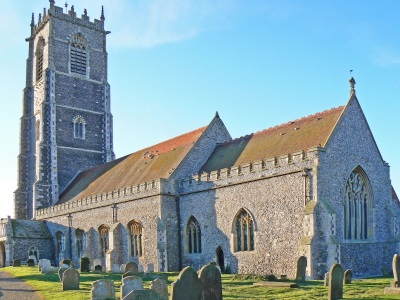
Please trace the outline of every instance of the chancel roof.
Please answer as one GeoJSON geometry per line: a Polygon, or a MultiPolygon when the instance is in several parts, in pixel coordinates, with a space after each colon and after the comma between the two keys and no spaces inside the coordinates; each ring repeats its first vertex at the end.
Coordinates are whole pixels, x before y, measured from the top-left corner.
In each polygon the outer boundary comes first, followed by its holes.
{"type": "Polygon", "coordinates": [[[168,179],[203,133],[206,127],[203,127],[198,129],[176,137],[153,146],[138,151],[126,156],[80,173],[61,195],[58,204],[71,200],[76,200],[91,196],[97,195],[114,190],[137,185],[141,183],[163,178],[168,179]]]}
{"type": "Polygon", "coordinates": [[[331,109],[274,127],[232,140],[228,142],[218,145],[201,170],[203,172],[209,172],[240,165],[287,154],[292,154],[299,151],[319,146],[324,147],[338,120],[345,107],[344,105],[336,108],[331,109]]]}

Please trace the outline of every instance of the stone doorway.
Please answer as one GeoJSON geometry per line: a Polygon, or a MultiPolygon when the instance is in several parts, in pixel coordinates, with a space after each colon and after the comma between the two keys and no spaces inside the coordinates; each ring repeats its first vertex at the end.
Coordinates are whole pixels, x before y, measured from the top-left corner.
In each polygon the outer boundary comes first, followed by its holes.
{"type": "Polygon", "coordinates": [[[216,258],[217,264],[220,268],[222,273],[223,271],[224,273],[224,265],[225,267],[224,258],[224,254],[222,248],[219,246],[216,250],[216,258]]]}
{"type": "Polygon", "coordinates": [[[5,242],[0,242],[0,267],[5,267],[6,261],[6,255],[5,246],[5,242]]]}

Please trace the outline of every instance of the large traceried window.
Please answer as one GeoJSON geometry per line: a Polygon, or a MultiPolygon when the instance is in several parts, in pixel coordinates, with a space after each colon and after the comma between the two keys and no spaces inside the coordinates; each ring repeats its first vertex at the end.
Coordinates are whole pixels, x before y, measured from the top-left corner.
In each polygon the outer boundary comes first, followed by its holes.
{"type": "Polygon", "coordinates": [[[344,198],[344,214],[345,230],[344,234],[346,240],[365,240],[371,238],[373,234],[373,199],[369,181],[365,173],[361,167],[357,167],[350,175],[347,181],[344,198]]]}
{"type": "Polygon", "coordinates": [[[186,237],[187,243],[186,241],[187,248],[187,252],[190,253],[201,253],[201,230],[199,222],[192,216],[191,216],[188,222],[187,227],[186,237]]]}
{"type": "Polygon", "coordinates": [[[98,228],[99,238],[99,253],[101,257],[105,257],[105,255],[109,248],[109,228],[108,226],[103,224],[98,228]]]}
{"type": "Polygon", "coordinates": [[[43,59],[44,39],[42,38],[40,38],[37,44],[36,53],[36,81],[39,81],[43,76],[43,59]]]}
{"type": "Polygon", "coordinates": [[[251,215],[246,209],[242,208],[237,214],[234,220],[233,227],[233,244],[235,252],[240,251],[250,251],[254,250],[254,221],[251,215]]]}
{"type": "Polygon", "coordinates": [[[84,231],[81,229],[76,229],[75,233],[76,237],[76,247],[77,257],[80,258],[82,257],[83,253],[83,249],[84,231]]]}
{"type": "Polygon", "coordinates": [[[56,258],[57,256],[60,262],[63,258],[63,252],[65,249],[65,236],[63,232],[59,231],[57,231],[55,235],[56,239],[56,258]]]}
{"type": "Polygon", "coordinates": [[[138,257],[142,256],[142,224],[134,220],[133,220],[128,223],[130,250],[130,256],[138,257]]]}
{"type": "Polygon", "coordinates": [[[87,43],[83,36],[80,34],[76,34],[72,39],[70,47],[70,67],[71,73],[81,74],[82,75],[86,75],[87,59],[87,43]]]}
{"type": "Polygon", "coordinates": [[[86,139],[85,138],[85,129],[86,123],[83,117],[79,115],[73,119],[74,133],[74,138],[86,139]]]}

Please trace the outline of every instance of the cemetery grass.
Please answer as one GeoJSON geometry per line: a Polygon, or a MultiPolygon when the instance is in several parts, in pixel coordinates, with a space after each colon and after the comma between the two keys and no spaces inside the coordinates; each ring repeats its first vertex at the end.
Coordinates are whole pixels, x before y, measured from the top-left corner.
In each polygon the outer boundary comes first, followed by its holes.
{"type": "MultiPolygon", "coordinates": [[[[240,299],[274,299],[278,300],[285,299],[307,300],[314,299],[328,299],[328,288],[323,286],[323,280],[313,280],[300,284],[300,288],[271,288],[259,286],[253,286],[254,283],[262,280],[261,276],[243,275],[232,275],[222,274],[223,290],[223,299],[239,300],[240,299]]],[[[80,273],[80,290],[68,291],[62,291],[62,287],[57,274],[44,275],[39,273],[37,267],[28,267],[24,266],[19,268],[8,267],[1,269],[26,282],[35,288],[44,298],[49,300],[68,299],[75,300],[90,299],[91,283],[100,279],[109,279],[114,281],[117,299],[120,297],[121,274],[101,273],[103,274],[85,273],[80,273]]],[[[354,279],[352,284],[344,286],[344,299],[362,299],[367,300],[392,299],[390,300],[399,299],[399,295],[383,295],[384,289],[394,278],[390,277],[385,278],[379,277],[380,278],[358,279],[354,279]]],[[[179,273],[167,273],[169,290],[172,282],[178,278],[179,273]]],[[[144,287],[149,289],[152,278],[143,278],[144,287]]]]}

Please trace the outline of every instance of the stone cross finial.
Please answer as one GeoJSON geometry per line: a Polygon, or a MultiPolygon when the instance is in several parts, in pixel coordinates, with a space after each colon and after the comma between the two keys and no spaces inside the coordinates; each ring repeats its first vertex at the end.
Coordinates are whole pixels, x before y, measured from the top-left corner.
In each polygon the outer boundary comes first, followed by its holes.
{"type": "Polygon", "coordinates": [[[216,111],[215,116],[217,118],[219,118],[219,114],[218,111],[216,111]]]}
{"type": "Polygon", "coordinates": [[[350,94],[353,94],[355,91],[355,87],[354,89],[356,82],[355,80],[352,76],[349,81],[350,83],[351,91],[350,89],[350,94]]]}

